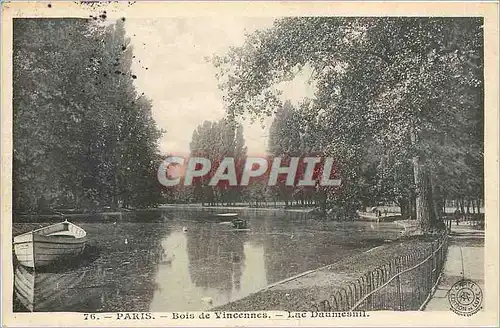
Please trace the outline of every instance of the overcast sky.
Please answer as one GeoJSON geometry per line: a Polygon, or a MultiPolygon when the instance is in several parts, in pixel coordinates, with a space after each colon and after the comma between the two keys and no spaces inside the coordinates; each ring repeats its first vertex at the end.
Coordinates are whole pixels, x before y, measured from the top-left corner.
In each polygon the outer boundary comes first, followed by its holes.
{"type": "MultiPolygon", "coordinates": [[[[271,27],[273,18],[248,18],[244,17],[216,18],[189,18],[127,19],[125,27],[134,49],[135,60],[131,68],[137,76],[135,82],[139,92],[144,92],[153,102],[153,115],[159,127],[167,131],[160,141],[160,150],[163,154],[172,153],[188,153],[190,140],[194,129],[205,120],[220,120],[224,114],[224,107],[222,99],[222,92],[217,88],[216,71],[212,64],[205,61],[206,56],[211,57],[216,53],[223,54],[232,46],[241,45],[245,39],[245,33],[271,27]]],[[[244,135],[249,154],[259,154],[266,151],[268,130],[271,119],[267,119],[264,130],[260,123],[244,124],[244,135]]],[[[303,76],[294,81],[283,86],[284,98],[297,102],[306,96],[312,95],[312,88],[306,82],[303,76]]]]}

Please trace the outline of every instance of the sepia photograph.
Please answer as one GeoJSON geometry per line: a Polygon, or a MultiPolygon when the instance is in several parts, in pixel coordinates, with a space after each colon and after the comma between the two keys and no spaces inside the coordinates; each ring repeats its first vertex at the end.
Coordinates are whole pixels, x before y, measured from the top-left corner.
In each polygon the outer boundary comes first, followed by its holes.
{"type": "MultiPolygon", "coordinates": [[[[486,305],[487,284],[486,221],[499,219],[487,216],[487,190],[496,180],[488,180],[485,164],[486,118],[485,18],[478,15],[284,15],[276,11],[271,15],[157,15],[149,17],[122,14],[108,3],[80,2],[89,15],[78,17],[12,17],[11,22],[11,185],[2,188],[2,216],[9,207],[11,237],[7,249],[4,242],[2,274],[9,271],[11,293],[9,307],[14,315],[42,312],[83,314],[82,320],[152,320],[167,312],[169,319],[196,319],[193,313],[212,312],[212,319],[366,318],[380,311],[446,312],[463,319],[484,313],[486,305]]],[[[37,3],[48,13],[65,3],[37,3]]],[[[494,248],[498,246],[498,230],[494,232],[494,248]]],[[[133,9],[135,1],[119,4],[133,9]]]]}

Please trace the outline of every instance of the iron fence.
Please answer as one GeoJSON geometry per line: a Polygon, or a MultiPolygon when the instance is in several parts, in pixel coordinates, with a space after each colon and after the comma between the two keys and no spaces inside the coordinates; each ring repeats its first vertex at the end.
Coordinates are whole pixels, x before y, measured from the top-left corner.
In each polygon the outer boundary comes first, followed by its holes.
{"type": "Polygon", "coordinates": [[[433,242],[431,248],[425,251],[414,251],[405,256],[396,258],[388,263],[335,290],[328,300],[324,300],[313,306],[312,311],[364,311],[387,310],[403,311],[408,310],[421,310],[426,304],[439,280],[446,258],[448,243],[448,234],[443,234],[437,241],[433,242]]]}

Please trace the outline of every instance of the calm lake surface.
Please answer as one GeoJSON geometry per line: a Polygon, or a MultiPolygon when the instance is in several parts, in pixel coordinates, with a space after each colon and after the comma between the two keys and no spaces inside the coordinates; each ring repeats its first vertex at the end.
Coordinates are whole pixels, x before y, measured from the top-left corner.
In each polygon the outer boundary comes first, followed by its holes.
{"type": "MultiPolygon", "coordinates": [[[[34,311],[111,312],[120,311],[141,311],[164,312],[192,310],[204,310],[242,298],[271,284],[306,271],[327,265],[346,257],[382,244],[385,239],[395,239],[400,233],[401,227],[394,223],[342,222],[330,222],[306,219],[300,216],[282,212],[258,212],[242,214],[249,224],[249,231],[234,230],[229,225],[207,220],[207,213],[170,210],[137,215],[131,220],[111,219],[104,223],[85,220],[69,220],[84,228],[88,233],[89,242],[84,256],[76,261],[35,273],[20,266],[15,265],[14,311],[27,311],[27,306],[32,306],[34,311]],[[31,301],[29,297],[30,290],[34,296],[31,301]],[[22,292],[16,292],[16,288],[21,288],[22,292]]],[[[26,224],[14,224],[15,233],[27,231],[49,223],[30,223],[26,224]]]]}

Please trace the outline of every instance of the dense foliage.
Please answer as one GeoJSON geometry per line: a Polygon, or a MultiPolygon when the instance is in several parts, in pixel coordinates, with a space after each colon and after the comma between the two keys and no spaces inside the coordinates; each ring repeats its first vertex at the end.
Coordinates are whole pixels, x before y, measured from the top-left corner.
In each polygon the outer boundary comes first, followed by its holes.
{"type": "Polygon", "coordinates": [[[446,200],[453,199],[478,205],[483,197],[483,29],[481,18],[391,18],[296,17],[276,20],[272,28],[248,35],[244,45],[231,49],[225,56],[213,58],[222,88],[226,93],[225,98],[230,115],[274,115],[282,106],[276,86],[283,81],[291,80],[299,72],[308,70],[317,90],[314,98],[301,105],[302,115],[296,115],[295,127],[289,129],[288,139],[302,144],[294,144],[286,151],[313,148],[336,158],[339,173],[343,182],[341,190],[328,195],[329,199],[339,199],[346,205],[360,202],[365,205],[382,201],[394,201],[400,204],[405,215],[412,215],[419,220],[423,231],[439,226],[438,218],[446,200]]]}
{"type": "Polygon", "coordinates": [[[240,188],[235,186],[229,186],[228,180],[222,180],[215,186],[208,186],[210,180],[214,175],[221,162],[225,158],[233,158],[236,174],[239,182],[246,158],[246,150],[243,134],[243,127],[229,117],[216,122],[205,121],[194,131],[190,145],[191,156],[208,158],[211,162],[211,170],[207,175],[199,179],[194,182],[194,199],[204,203],[206,202],[211,204],[222,203],[231,203],[241,199],[240,188]]]}
{"type": "Polygon", "coordinates": [[[129,40],[125,37],[124,22],[103,26],[94,21],[82,19],[14,19],[13,83],[13,141],[14,145],[13,168],[13,204],[15,210],[32,211],[41,211],[56,207],[71,207],[93,210],[105,207],[142,207],[154,204],[160,196],[156,175],[158,156],[157,142],[161,132],[157,128],[151,114],[151,101],[136,92],[133,81],[137,77],[130,71],[133,55],[129,40]]]}

